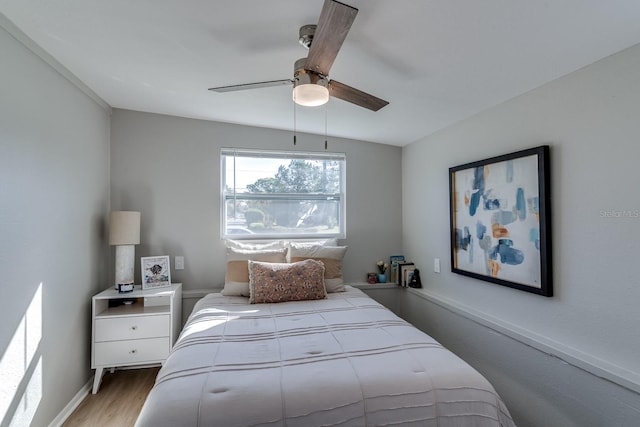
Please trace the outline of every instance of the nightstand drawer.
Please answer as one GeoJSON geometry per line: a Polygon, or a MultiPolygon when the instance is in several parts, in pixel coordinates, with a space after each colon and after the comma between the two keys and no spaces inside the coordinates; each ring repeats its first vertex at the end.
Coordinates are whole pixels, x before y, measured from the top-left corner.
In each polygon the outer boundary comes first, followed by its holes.
{"type": "Polygon", "coordinates": [[[167,315],[139,316],[116,317],[110,318],[97,318],[95,321],[95,341],[98,342],[162,337],[169,336],[170,326],[170,317],[168,313],[167,315]]]}
{"type": "Polygon", "coordinates": [[[95,344],[95,364],[105,366],[121,366],[145,362],[162,361],[166,359],[170,350],[170,340],[168,336],[163,338],[140,339],[134,340],[99,342],[95,344]]]}

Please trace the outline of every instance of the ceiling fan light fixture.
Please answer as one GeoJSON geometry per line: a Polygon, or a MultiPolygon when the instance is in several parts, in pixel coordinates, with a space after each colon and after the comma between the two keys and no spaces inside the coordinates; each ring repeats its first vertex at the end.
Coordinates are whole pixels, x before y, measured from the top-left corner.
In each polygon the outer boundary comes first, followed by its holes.
{"type": "Polygon", "coordinates": [[[307,58],[302,58],[297,60],[294,66],[294,84],[292,97],[294,102],[299,105],[306,106],[320,106],[326,104],[329,99],[328,80],[323,75],[304,69],[304,64],[307,58]]]}
{"type": "Polygon", "coordinates": [[[293,90],[293,99],[296,104],[304,106],[320,106],[326,104],[329,99],[329,92],[326,86],[312,83],[308,83],[306,84],[300,84],[295,86],[293,90]]]}

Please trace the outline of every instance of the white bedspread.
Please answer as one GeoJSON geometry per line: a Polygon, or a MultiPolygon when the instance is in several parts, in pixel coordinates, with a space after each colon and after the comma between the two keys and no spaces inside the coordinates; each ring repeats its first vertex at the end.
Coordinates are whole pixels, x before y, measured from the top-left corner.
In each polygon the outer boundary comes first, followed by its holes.
{"type": "Polygon", "coordinates": [[[326,300],[269,304],[248,304],[248,298],[210,294],[198,302],[171,354],[159,373],[154,387],[144,405],[136,425],[140,427],[183,426],[397,426],[514,426],[508,410],[487,380],[467,364],[428,336],[401,319],[357,289],[347,286],[347,292],[330,294],[326,300]]]}

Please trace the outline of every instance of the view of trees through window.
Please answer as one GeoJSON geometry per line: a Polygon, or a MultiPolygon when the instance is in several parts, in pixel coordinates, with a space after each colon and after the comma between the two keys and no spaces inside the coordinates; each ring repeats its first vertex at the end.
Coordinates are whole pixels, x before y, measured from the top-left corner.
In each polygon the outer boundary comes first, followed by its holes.
{"type": "Polygon", "coordinates": [[[225,179],[223,194],[225,210],[224,214],[223,235],[232,238],[251,238],[293,236],[298,237],[343,236],[343,193],[344,155],[319,156],[315,155],[303,156],[299,153],[292,159],[289,152],[279,157],[273,153],[267,156],[261,151],[258,156],[245,152],[232,151],[228,153],[223,152],[223,175],[225,179]]]}

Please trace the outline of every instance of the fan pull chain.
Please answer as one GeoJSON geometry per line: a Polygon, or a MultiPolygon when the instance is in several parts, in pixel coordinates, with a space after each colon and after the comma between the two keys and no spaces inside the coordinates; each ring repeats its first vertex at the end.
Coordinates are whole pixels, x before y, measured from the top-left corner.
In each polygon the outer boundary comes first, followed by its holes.
{"type": "Polygon", "coordinates": [[[293,106],[293,114],[294,118],[293,129],[293,145],[296,146],[297,142],[297,137],[296,132],[297,134],[296,121],[296,106],[295,91],[293,94],[293,101],[294,99],[293,106]]]}
{"type": "Polygon", "coordinates": [[[325,126],[324,130],[325,136],[325,140],[324,147],[326,151],[328,147],[327,136],[327,113],[328,109],[327,107],[328,103],[329,102],[325,103],[325,126]]]}

